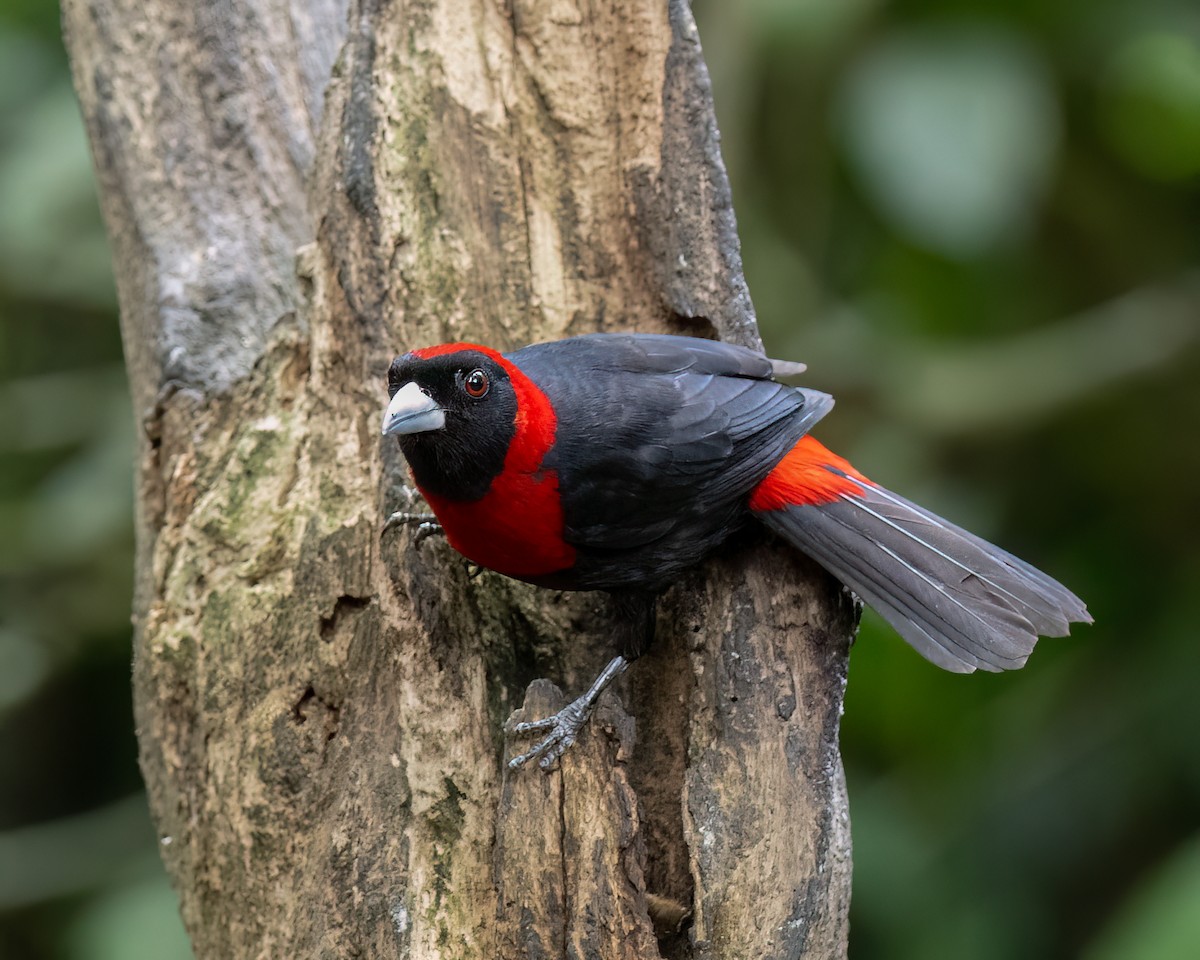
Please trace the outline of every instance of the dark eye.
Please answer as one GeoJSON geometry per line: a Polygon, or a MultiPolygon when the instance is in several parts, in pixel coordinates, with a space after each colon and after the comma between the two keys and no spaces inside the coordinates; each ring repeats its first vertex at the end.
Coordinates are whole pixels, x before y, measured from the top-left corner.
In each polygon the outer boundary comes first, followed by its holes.
{"type": "Polygon", "coordinates": [[[483,370],[477,368],[468,373],[463,379],[463,387],[468,396],[474,399],[481,399],[488,393],[490,386],[489,379],[483,370]]]}

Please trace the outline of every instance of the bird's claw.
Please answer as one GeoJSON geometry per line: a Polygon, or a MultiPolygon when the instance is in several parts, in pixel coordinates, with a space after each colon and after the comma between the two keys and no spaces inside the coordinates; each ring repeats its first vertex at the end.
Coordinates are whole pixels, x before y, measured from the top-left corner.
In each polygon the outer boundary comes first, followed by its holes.
{"type": "Polygon", "coordinates": [[[381,536],[385,534],[391,529],[398,526],[413,526],[417,527],[413,545],[419,545],[430,536],[439,535],[445,532],[434,514],[416,513],[405,511],[396,511],[388,517],[381,531],[381,536]]]}
{"type": "Polygon", "coordinates": [[[426,539],[433,536],[444,535],[444,530],[440,523],[433,521],[424,521],[419,524],[413,541],[414,546],[418,546],[426,539]]]}
{"type": "Polygon", "coordinates": [[[550,717],[534,721],[525,721],[515,725],[512,732],[519,735],[549,731],[548,735],[531,750],[510,760],[507,767],[511,770],[517,770],[532,759],[539,758],[539,766],[545,771],[549,771],[555,763],[575,741],[580,730],[590,717],[600,696],[615,679],[623,673],[631,661],[622,654],[613,658],[599,674],[587,692],[550,717]]]}
{"type": "Polygon", "coordinates": [[[508,763],[509,770],[518,770],[532,759],[538,759],[538,765],[547,772],[575,742],[579,732],[590,717],[593,704],[587,703],[585,697],[581,697],[565,707],[553,716],[538,720],[518,723],[511,731],[516,735],[536,734],[549,731],[547,736],[527,752],[511,759],[508,763]]]}

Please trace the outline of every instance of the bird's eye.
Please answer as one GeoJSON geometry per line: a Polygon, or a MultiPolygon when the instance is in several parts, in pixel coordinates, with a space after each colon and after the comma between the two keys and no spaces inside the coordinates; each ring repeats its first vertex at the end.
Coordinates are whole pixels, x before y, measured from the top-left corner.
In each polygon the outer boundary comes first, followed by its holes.
{"type": "Polygon", "coordinates": [[[490,386],[489,378],[483,370],[477,368],[468,373],[463,379],[463,388],[469,397],[476,399],[481,399],[488,393],[490,386]]]}

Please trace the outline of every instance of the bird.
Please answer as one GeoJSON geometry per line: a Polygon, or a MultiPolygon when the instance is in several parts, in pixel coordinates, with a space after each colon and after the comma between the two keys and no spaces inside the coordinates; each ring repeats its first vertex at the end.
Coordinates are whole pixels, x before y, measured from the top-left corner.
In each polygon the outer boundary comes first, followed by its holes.
{"type": "MultiPolygon", "coordinates": [[[[804,365],[769,358],[745,346],[694,337],[643,333],[594,333],[534,344],[506,353],[464,341],[411,350],[390,362],[382,434],[397,437],[414,483],[433,513],[424,528],[442,532],[452,547],[477,566],[548,589],[603,591],[610,596],[617,628],[616,652],[586,692],[553,716],[518,724],[515,733],[545,735],[531,749],[508,762],[514,770],[535,759],[549,771],[575,740],[603,691],[651,646],[657,596],[741,529],[758,522],[821,565],[887,621],[915,650],[942,669],[962,673],[1023,667],[1040,636],[1067,636],[1072,623],[1092,623],[1085,604],[1063,585],[1026,562],[874,482],[808,433],[834,406],[829,394],[780,382],[803,371],[804,365]]],[[[410,521],[415,515],[397,512],[389,523],[410,521]]]]}

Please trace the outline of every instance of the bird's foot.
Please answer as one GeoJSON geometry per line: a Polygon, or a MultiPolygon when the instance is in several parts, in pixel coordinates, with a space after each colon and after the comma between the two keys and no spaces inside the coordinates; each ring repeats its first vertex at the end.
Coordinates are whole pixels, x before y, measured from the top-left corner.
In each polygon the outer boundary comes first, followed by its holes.
{"type": "Polygon", "coordinates": [[[508,764],[509,770],[516,770],[535,758],[543,770],[549,771],[557,760],[574,744],[579,732],[590,717],[594,707],[594,702],[587,702],[587,695],[577,699],[552,716],[544,719],[519,723],[512,729],[515,735],[539,734],[548,731],[548,735],[527,752],[511,759],[508,764]]]}
{"type": "Polygon", "coordinates": [[[433,514],[398,511],[391,514],[385,522],[381,531],[381,537],[396,526],[413,526],[417,528],[414,540],[414,545],[418,545],[430,536],[439,535],[444,533],[442,526],[433,514]]]}
{"type": "Polygon", "coordinates": [[[617,656],[610,661],[597,677],[587,692],[550,717],[541,720],[520,722],[511,731],[518,735],[536,734],[548,731],[548,735],[529,751],[510,760],[508,766],[510,770],[516,770],[537,757],[539,766],[545,771],[549,771],[555,763],[575,741],[579,732],[590,717],[600,696],[609,685],[625,671],[631,661],[623,656],[617,656]]]}

